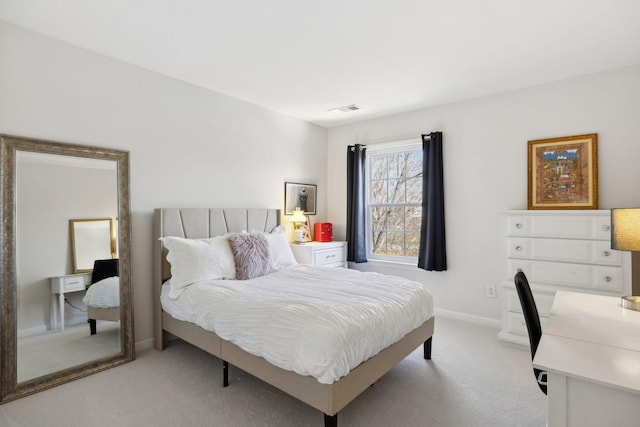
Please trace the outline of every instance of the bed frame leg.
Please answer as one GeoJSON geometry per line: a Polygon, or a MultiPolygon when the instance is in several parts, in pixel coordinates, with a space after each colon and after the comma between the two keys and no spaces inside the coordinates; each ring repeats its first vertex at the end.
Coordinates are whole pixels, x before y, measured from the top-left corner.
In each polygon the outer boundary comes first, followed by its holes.
{"type": "Polygon", "coordinates": [[[94,335],[97,333],[96,328],[96,319],[88,319],[88,321],[90,328],[90,335],[94,335]]]}
{"type": "Polygon", "coordinates": [[[432,342],[432,337],[429,338],[429,339],[425,341],[423,345],[424,353],[424,359],[431,360],[432,342]]]}
{"type": "Polygon", "coordinates": [[[223,387],[227,387],[229,384],[229,380],[228,375],[229,367],[228,362],[224,361],[223,362],[223,387]]]}
{"type": "Polygon", "coordinates": [[[330,416],[326,414],[324,414],[324,426],[327,427],[337,427],[337,414],[335,414],[332,416],[330,416]]]}

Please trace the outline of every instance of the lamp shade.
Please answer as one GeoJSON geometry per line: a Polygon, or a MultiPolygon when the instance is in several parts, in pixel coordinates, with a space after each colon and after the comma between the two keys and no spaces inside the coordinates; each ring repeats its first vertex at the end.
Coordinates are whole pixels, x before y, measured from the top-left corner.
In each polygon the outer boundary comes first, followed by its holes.
{"type": "Polygon", "coordinates": [[[611,210],[611,241],[612,249],[630,251],[640,251],[640,208],[616,208],[611,210]]]}
{"type": "Polygon", "coordinates": [[[294,223],[302,223],[306,221],[306,218],[304,214],[300,209],[299,207],[296,207],[293,214],[291,218],[291,222],[294,223]]]}

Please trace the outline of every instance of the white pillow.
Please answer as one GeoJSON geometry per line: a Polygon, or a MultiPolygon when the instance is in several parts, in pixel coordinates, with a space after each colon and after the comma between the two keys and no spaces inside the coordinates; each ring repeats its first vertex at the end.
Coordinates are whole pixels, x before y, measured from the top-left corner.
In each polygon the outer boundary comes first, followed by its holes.
{"type": "Polygon", "coordinates": [[[235,267],[234,258],[226,236],[219,236],[206,239],[189,239],[177,237],[165,237],[161,239],[168,251],[167,259],[171,265],[171,273],[169,297],[175,300],[187,286],[200,281],[220,279],[235,279],[235,267]]]}
{"type": "Polygon", "coordinates": [[[267,234],[267,239],[269,244],[271,263],[275,270],[279,270],[297,264],[297,262],[292,252],[287,238],[282,227],[280,225],[269,234],[267,234]]]}

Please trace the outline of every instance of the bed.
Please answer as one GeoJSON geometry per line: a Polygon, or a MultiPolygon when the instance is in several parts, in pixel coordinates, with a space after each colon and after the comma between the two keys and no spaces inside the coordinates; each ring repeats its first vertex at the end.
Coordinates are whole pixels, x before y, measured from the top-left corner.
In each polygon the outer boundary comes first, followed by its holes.
{"type": "Polygon", "coordinates": [[[116,322],[120,322],[120,294],[119,271],[119,259],[105,259],[103,260],[95,260],[91,281],[83,298],[83,302],[87,305],[87,311],[88,321],[90,328],[90,334],[94,336],[97,332],[97,320],[102,320],[116,322]]]}
{"type": "MultiPolygon", "coordinates": [[[[337,413],[410,353],[422,344],[425,359],[430,359],[434,321],[431,308],[429,313],[425,313],[426,319],[382,350],[349,370],[346,375],[338,374],[339,378],[320,381],[317,377],[302,374],[279,366],[244,349],[232,339],[227,339],[188,320],[180,320],[164,309],[160,299],[166,299],[167,288],[165,283],[171,278],[171,266],[167,259],[166,238],[207,239],[234,233],[253,231],[269,233],[280,224],[280,209],[212,209],[202,208],[186,209],[173,208],[154,210],[154,337],[156,349],[163,350],[172,335],[196,346],[221,359],[223,371],[223,386],[227,386],[229,365],[234,366],[291,395],[324,413],[325,426],[337,426],[337,413]]],[[[349,269],[340,274],[357,274],[349,269]]],[[[306,266],[295,267],[302,271],[307,271],[306,266]]]]}

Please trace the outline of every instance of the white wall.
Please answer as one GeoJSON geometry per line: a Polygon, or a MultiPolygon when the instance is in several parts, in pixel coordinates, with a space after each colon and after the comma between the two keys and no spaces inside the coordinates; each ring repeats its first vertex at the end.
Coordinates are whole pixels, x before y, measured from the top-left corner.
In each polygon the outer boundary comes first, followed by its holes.
{"type": "Polygon", "coordinates": [[[134,306],[136,342],[152,338],[152,212],[156,207],[283,207],[285,180],[318,184],[318,220],[326,217],[326,181],[327,131],[322,128],[219,94],[103,57],[0,22],[0,133],[130,150],[134,306]]]}
{"type": "Polygon", "coordinates": [[[640,66],[636,66],[434,108],[329,129],[329,173],[328,220],[333,221],[335,238],[344,238],[346,210],[346,146],[355,143],[369,144],[381,141],[414,136],[433,131],[442,131],[444,144],[445,196],[448,272],[425,272],[416,268],[406,269],[381,268],[371,265],[357,267],[408,276],[422,282],[432,291],[437,309],[459,312],[493,323],[500,317],[499,299],[490,299],[485,296],[485,285],[498,285],[506,277],[504,231],[500,211],[527,208],[527,140],[591,133],[597,133],[599,140],[599,174],[600,208],[640,206],[640,166],[640,66]]]}
{"type": "Polygon", "coordinates": [[[318,214],[314,220],[333,221],[336,240],[344,238],[346,209],[345,172],[346,145],[396,139],[437,130],[444,131],[445,179],[449,271],[440,273],[408,269],[379,269],[421,280],[433,292],[436,308],[494,320],[499,318],[499,300],[485,298],[486,284],[499,284],[504,274],[501,210],[526,208],[527,140],[595,132],[599,133],[600,201],[601,208],[640,206],[640,194],[634,187],[640,180],[640,169],[636,164],[640,156],[640,67],[624,69],[400,115],[392,116],[327,130],[211,91],[199,88],[60,43],[0,22],[0,133],[95,145],[131,151],[131,202],[133,218],[133,274],[136,340],[141,341],[152,337],[151,246],[152,212],[155,207],[184,206],[231,206],[282,207],[285,181],[318,183],[318,214]]]}

